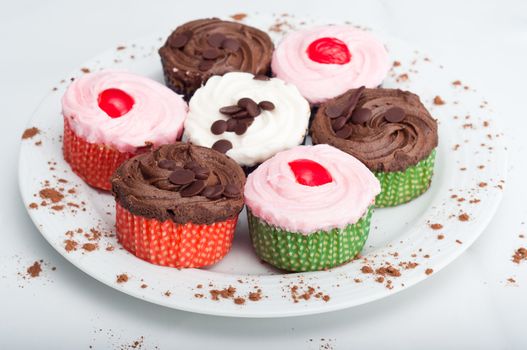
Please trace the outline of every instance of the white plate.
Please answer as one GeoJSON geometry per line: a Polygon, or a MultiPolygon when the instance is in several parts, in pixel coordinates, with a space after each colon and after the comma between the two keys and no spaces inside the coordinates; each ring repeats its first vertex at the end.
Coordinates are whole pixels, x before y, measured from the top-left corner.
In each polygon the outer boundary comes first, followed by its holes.
{"type": "MultiPolygon", "coordinates": [[[[403,42],[378,33],[384,40],[393,59],[401,62],[401,66],[394,68],[383,86],[409,89],[419,94],[439,122],[439,143],[435,172],[431,188],[426,194],[406,205],[375,211],[369,237],[361,259],[328,271],[294,274],[286,274],[261,263],[253,253],[248,234],[245,213],[241,214],[232,250],[225,259],[211,268],[178,270],[149,264],[120,249],[115,237],[103,235],[98,242],[99,249],[89,252],[80,249],[68,253],[65,249],[66,231],[82,227],[85,231],[94,226],[108,234],[114,227],[114,201],[110,195],[90,188],[71,172],[63,159],[61,148],[62,123],[60,99],[71,77],[83,74],[80,68],[88,68],[93,71],[103,68],[119,68],[129,70],[162,81],[162,73],[157,51],[168,31],[126,44],[124,49],[112,48],[84,64],[73,74],[57,84],[36,110],[29,125],[40,128],[41,134],[22,142],[19,166],[19,180],[21,193],[31,218],[43,235],[56,250],[85,273],[120,291],[151,302],[173,308],[207,314],[242,317],[280,317],[328,312],[366,303],[393,294],[426,279],[454,260],[474,242],[490,221],[500,201],[506,173],[506,148],[491,116],[491,110],[478,92],[451,84],[457,77],[450,75],[447,70],[403,42]],[[50,205],[29,210],[30,202],[40,203],[39,193],[47,179],[52,187],[64,186],[66,197],[62,202],[86,203],[73,215],[69,207],[61,211],[52,210],[50,205]],[[388,277],[382,284],[376,281],[378,276],[360,272],[366,263],[375,269],[388,263],[398,266],[402,262],[416,262],[419,266],[406,270],[400,266],[401,277],[388,277]],[[211,300],[209,290],[229,287],[235,287],[237,296],[246,297],[256,286],[261,289],[262,299],[256,302],[248,300],[242,305],[235,304],[232,299],[211,300]],[[303,290],[310,286],[331,298],[327,301],[314,297],[294,303],[291,295],[291,285],[297,285],[303,290]],[[431,103],[435,95],[440,95],[447,104],[438,106],[431,103]],[[126,283],[117,283],[116,276],[123,273],[130,277],[126,283]],[[438,230],[431,229],[429,223],[440,223],[444,228],[438,230]],[[464,222],[457,218],[463,212],[471,218],[464,222]],[[74,186],[77,194],[70,194],[66,191],[74,186]],[[110,244],[117,248],[113,251],[104,250],[110,244]],[[399,78],[402,73],[408,73],[409,79],[399,78]],[[68,184],[60,184],[59,178],[67,179],[68,184]],[[392,281],[390,289],[386,287],[387,279],[392,281]],[[432,268],[433,274],[424,273],[432,268]],[[194,294],[204,294],[201,299],[194,294]]],[[[257,15],[247,17],[250,24],[266,29],[281,19],[257,15]]],[[[296,27],[307,25],[298,20],[288,17],[287,22],[296,27]]],[[[89,240],[76,233],[74,239],[81,244],[89,240]]],[[[272,33],[276,39],[282,33],[272,33]]]]}

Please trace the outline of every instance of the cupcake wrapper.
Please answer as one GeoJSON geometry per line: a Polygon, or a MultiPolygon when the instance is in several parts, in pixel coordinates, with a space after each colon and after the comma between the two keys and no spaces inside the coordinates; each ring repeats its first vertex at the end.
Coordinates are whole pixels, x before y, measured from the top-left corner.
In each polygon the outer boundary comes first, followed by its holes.
{"type": "Polygon", "coordinates": [[[108,147],[102,144],[96,144],[90,143],[75,134],[66,118],[64,118],[63,154],[65,159],[70,165],[73,171],[88,184],[94,187],[105,190],[111,190],[110,178],[119,165],[135,155],[131,153],[123,153],[108,147]]]}
{"type": "Polygon", "coordinates": [[[408,168],[404,171],[398,172],[374,172],[381,185],[381,193],[375,198],[375,206],[379,208],[399,205],[410,201],[416,198],[428,190],[431,182],[435,160],[436,150],[434,149],[428,157],[422,160],[415,165],[408,168]]]}
{"type": "Polygon", "coordinates": [[[222,259],[230,250],[237,221],[237,217],[207,225],[198,225],[190,223],[184,224],[179,224],[169,220],[162,222],[155,219],[150,219],[135,215],[122,207],[117,202],[116,207],[116,228],[118,241],[128,251],[139,258],[156,265],[167,266],[179,268],[196,268],[211,265],[222,259]]]}
{"type": "Polygon", "coordinates": [[[296,232],[290,232],[268,224],[261,219],[253,215],[251,211],[247,211],[249,227],[252,243],[256,253],[261,259],[274,266],[287,271],[313,271],[331,268],[344,264],[355,258],[362,249],[365,243],[369,233],[372,208],[370,207],[367,212],[357,223],[349,225],[342,229],[333,229],[329,231],[317,231],[307,235],[296,232]]]}

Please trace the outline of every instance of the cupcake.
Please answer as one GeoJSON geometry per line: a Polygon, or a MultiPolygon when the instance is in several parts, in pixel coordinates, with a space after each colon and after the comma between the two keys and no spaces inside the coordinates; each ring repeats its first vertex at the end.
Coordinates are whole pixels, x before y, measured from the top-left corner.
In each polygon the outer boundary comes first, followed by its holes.
{"type": "Polygon", "coordinates": [[[278,152],[302,144],[307,131],[310,114],[309,103],[302,97],[295,86],[279,79],[253,75],[249,73],[235,72],[210,78],[204,87],[197,90],[189,103],[189,112],[185,125],[184,138],[194,144],[213,148],[226,154],[247,169],[258,165],[278,152]]]}
{"type": "Polygon", "coordinates": [[[245,181],[245,176],[241,168],[233,161],[217,151],[184,143],[177,143],[162,146],[154,151],[138,155],[124,162],[117,170],[112,178],[112,189],[116,202],[116,230],[118,240],[125,249],[136,256],[153,264],[178,268],[199,267],[211,265],[222,259],[230,249],[239,213],[243,207],[243,188],[245,181]]]}
{"type": "Polygon", "coordinates": [[[301,93],[311,104],[315,105],[337,96],[352,88],[357,88],[364,85],[369,88],[378,87],[386,76],[391,66],[387,52],[383,44],[370,33],[360,30],[350,25],[333,25],[292,32],[285,37],[275,50],[272,60],[272,71],[275,76],[298,87],[301,93]]]}
{"type": "Polygon", "coordinates": [[[321,105],[311,127],[311,135],[314,144],[329,144],[359,159],[375,174],[381,183],[382,190],[376,199],[376,207],[393,206],[408,202],[425,192],[430,187],[438,142],[437,123],[420,101],[419,97],[411,92],[392,89],[368,89],[362,88],[350,90],[340,96],[321,105]]]}
{"type": "Polygon", "coordinates": [[[150,79],[129,73],[109,70],[84,75],[73,82],[66,91],[62,99],[62,107],[64,122],[63,153],[72,170],[88,184],[99,189],[110,190],[110,177],[119,165],[136,154],[147,150],[151,147],[173,142],[181,138],[187,111],[187,105],[181,97],[162,85],[150,79]]]}
{"type": "Polygon", "coordinates": [[[250,236],[257,255],[263,260],[278,268],[290,271],[312,271],[336,267],[353,259],[361,250],[367,239],[375,196],[380,192],[379,180],[359,161],[348,154],[328,145],[316,146],[300,146],[279,153],[265,162],[248,176],[245,190],[250,236]]]}
{"type": "Polygon", "coordinates": [[[269,36],[264,32],[255,28],[239,23],[220,20],[216,18],[195,20],[179,26],[168,38],[163,47],[159,48],[166,83],[170,88],[188,98],[213,75],[222,75],[228,72],[239,71],[265,75],[269,73],[272,54],[274,46],[269,36]]]}

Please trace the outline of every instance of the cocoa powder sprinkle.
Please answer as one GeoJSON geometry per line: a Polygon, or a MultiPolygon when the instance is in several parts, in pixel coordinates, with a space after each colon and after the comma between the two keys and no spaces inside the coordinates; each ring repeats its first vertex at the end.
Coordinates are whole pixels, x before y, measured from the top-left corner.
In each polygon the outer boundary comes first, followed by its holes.
{"type": "Polygon", "coordinates": [[[40,131],[39,129],[35,127],[30,127],[32,128],[28,128],[23,132],[22,137],[23,140],[28,139],[29,139],[40,133],[40,131]]]}
{"type": "Polygon", "coordinates": [[[35,278],[39,276],[42,271],[41,265],[40,262],[36,261],[28,268],[27,269],[27,273],[33,278],[35,278]]]}

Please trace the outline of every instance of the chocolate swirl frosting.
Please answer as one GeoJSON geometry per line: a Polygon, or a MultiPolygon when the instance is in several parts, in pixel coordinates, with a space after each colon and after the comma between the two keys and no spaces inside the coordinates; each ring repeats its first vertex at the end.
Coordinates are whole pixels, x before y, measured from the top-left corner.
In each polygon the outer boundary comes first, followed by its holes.
{"type": "Polygon", "coordinates": [[[112,191],[118,203],[133,214],[162,221],[169,220],[182,224],[191,222],[195,224],[209,224],[234,217],[242,210],[244,201],[243,196],[243,189],[245,182],[245,176],[243,170],[233,160],[218,152],[208,148],[182,143],[161,146],[155,151],[138,155],[122,164],[112,177],[112,191]],[[184,178],[189,174],[193,179],[184,178]],[[180,184],[186,182],[185,186],[180,184]]]}
{"type": "Polygon", "coordinates": [[[179,26],[168,38],[165,44],[159,50],[164,70],[165,79],[168,86],[177,92],[183,94],[188,98],[212,75],[222,75],[228,72],[235,71],[249,72],[255,74],[268,74],[274,46],[269,36],[263,31],[240,23],[225,21],[216,18],[195,20],[179,26]]]}
{"type": "Polygon", "coordinates": [[[381,171],[388,172],[403,171],[427,157],[438,144],[437,123],[422,104],[418,96],[410,92],[397,89],[366,89],[362,88],[351,90],[321,105],[314,119],[311,129],[311,133],[314,144],[326,143],[334,146],[354,156],[364,163],[372,171],[381,171]],[[345,112],[339,112],[347,108],[352,110],[345,112]]]}

